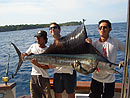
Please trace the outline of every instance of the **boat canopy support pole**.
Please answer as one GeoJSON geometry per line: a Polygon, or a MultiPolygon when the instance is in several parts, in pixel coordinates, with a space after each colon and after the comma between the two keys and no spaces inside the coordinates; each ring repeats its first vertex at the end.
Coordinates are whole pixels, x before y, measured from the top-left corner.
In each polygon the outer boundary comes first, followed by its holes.
{"type": "MultiPolygon", "coordinates": [[[[122,84],[121,97],[122,98],[127,98],[125,97],[130,98],[130,92],[129,94],[130,89],[129,91],[130,87],[128,87],[128,92],[127,89],[127,84],[126,86],[127,82],[127,78],[128,70],[128,66],[129,54],[129,50],[130,46],[129,48],[130,42],[130,33],[129,35],[130,31],[130,14],[129,16],[130,12],[130,0],[128,0],[128,7],[127,20],[127,27],[126,40],[126,44],[125,55],[124,68],[123,77],[122,84]]],[[[130,77],[129,79],[129,84],[130,82],[130,77]]]]}
{"type": "MultiPolygon", "coordinates": [[[[128,45],[129,45],[129,47],[128,47],[128,51],[130,51],[130,0],[128,1],[128,23],[127,23],[127,28],[128,28],[128,37],[129,37],[129,42],[128,45]]],[[[130,68],[129,68],[128,92],[127,92],[127,98],[130,98],[130,68]]],[[[128,57],[128,58],[130,58],[128,57]]],[[[128,55],[129,56],[129,55],[128,55]]]]}

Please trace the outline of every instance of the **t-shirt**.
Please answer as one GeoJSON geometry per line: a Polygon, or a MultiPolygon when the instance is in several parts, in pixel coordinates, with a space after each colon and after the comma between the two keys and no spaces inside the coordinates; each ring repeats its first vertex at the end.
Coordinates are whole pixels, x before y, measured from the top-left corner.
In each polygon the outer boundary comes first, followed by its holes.
{"type": "MultiPolygon", "coordinates": [[[[120,41],[114,38],[110,37],[109,37],[107,41],[103,42],[101,42],[98,40],[93,43],[93,46],[105,57],[111,62],[114,63],[116,63],[117,50],[125,51],[123,50],[125,50],[125,46],[120,41]]],[[[106,72],[102,71],[98,72],[99,71],[95,71],[92,75],[92,78],[100,82],[109,83],[116,81],[115,80],[115,74],[110,74],[106,72]]]]}
{"type": "MultiPolygon", "coordinates": [[[[33,64],[32,65],[32,70],[31,75],[42,75],[42,77],[48,78],[49,77],[48,74],[48,70],[46,69],[40,68],[33,64]]],[[[40,48],[37,43],[33,44],[32,44],[26,52],[28,55],[32,53],[35,54],[39,54],[44,53],[44,52],[47,48],[48,47],[42,48],[40,48]]]]}

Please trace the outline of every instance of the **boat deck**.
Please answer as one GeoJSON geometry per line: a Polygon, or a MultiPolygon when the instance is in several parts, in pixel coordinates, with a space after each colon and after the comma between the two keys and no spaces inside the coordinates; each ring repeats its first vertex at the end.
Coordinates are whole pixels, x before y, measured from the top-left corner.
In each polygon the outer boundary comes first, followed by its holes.
{"type": "MultiPolygon", "coordinates": [[[[76,97],[74,98],[90,98],[88,97],[87,97],[90,90],[90,85],[91,81],[77,81],[76,92],[75,93],[76,97]]],[[[113,98],[120,98],[120,94],[122,86],[122,83],[116,83],[115,86],[115,97],[113,98]]],[[[51,90],[51,91],[53,98],[54,98],[53,85],[53,78],[50,78],[51,90]]],[[[20,98],[32,98],[29,96],[24,95],[24,96],[17,97],[20,98]]],[[[61,98],[67,98],[67,95],[65,91],[63,93],[63,97],[61,98]]]]}
{"type": "MultiPolygon", "coordinates": [[[[90,87],[91,81],[77,81],[77,85],[76,90],[84,90],[82,91],[86,90],[90,91],[90,87]]],[[[115,92],[121,92],[122,84],[123,83],[116,83],[115,86],[115,92]]],[[[53,88],[53,78],[50,79],[51,88],[53,88]]]]}
{"type": "MultiPolygon", "coordinates": [[[[74,98],[90,98],[86,96],[88,96],[90,91],[90,87],[91,81],[77,81],[77,84],[75,94],[77,97],[74,98]],[[83,97],[80,97],[81,96],[83,97]]],[[[115,83],[115,97],[113,98],[120,98],[121,89],[122,87],[122,83],[115,83]]],[[[53,78],[50,79],[51,89],[53,89],[53,78]]],[[[65,96],[62,98],[67,98],[67,96],[65,92],[65,90],[63,94],[65,96]]]]}

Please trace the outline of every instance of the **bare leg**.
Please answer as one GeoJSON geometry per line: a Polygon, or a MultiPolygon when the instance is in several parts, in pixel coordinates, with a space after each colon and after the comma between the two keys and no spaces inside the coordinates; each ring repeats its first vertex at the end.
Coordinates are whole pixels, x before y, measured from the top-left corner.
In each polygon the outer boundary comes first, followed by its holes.
{"type": "Polygon", "coordinates": [[[72,94],[68,94],[68,98],[75,98],[75,93],[70,93],[72,94]]]}
{"type": "Polygon", "coordinates": [[[55,98],[62,98],[62,93],[55,93],[55,98]]]}

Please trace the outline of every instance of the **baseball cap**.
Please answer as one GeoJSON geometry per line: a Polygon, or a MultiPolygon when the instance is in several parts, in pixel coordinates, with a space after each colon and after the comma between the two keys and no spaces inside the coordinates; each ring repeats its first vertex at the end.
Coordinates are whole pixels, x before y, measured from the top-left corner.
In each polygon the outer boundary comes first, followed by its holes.
{"type": "Polygon", "coordinates": [[[47,32],[42,30],[38,31],[34,37],[47,37],[47,32]]]}

